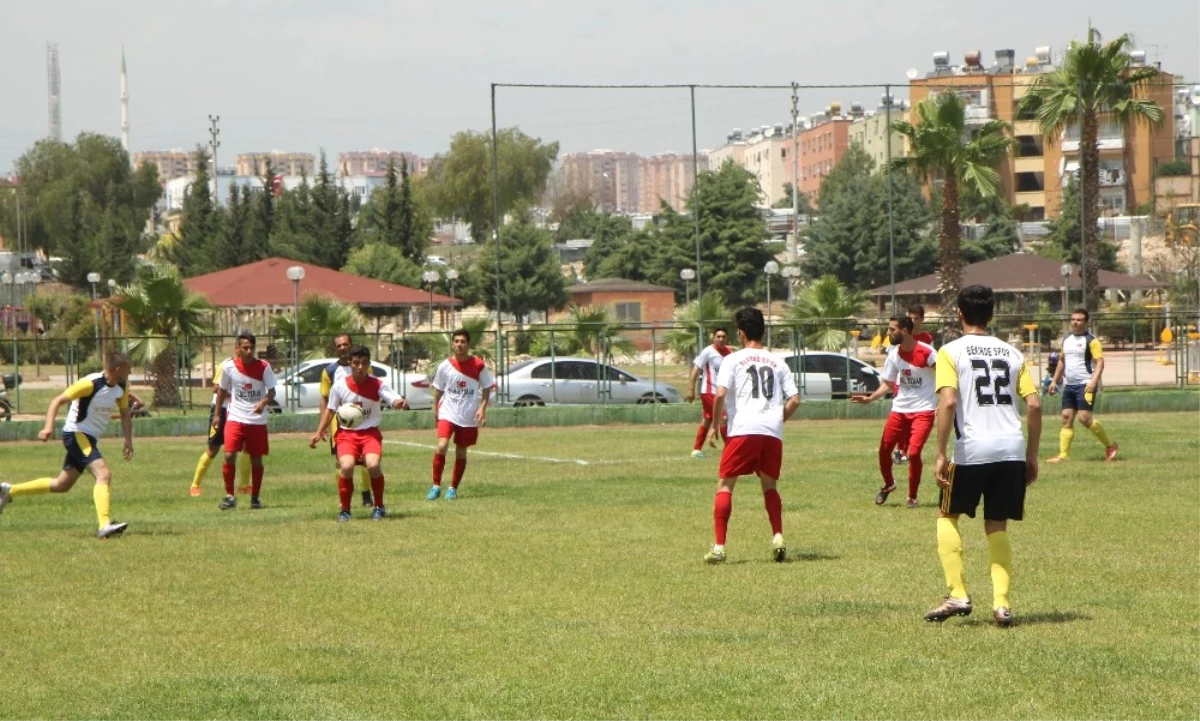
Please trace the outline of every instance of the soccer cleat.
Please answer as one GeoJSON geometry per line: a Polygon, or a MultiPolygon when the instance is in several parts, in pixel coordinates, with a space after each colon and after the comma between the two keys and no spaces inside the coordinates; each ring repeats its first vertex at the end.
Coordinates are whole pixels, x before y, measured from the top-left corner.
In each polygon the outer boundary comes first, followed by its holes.
{"type": "Polygon", "coordinates": [[[895,449],[893,452],[893,463],[897,465],[901,465],[907,463],[908,459],[906,455],[899,449],[895,449]]]}
{"type": "Polygon", "coordinates": [[[786,547],[783,536],[782,534],[775,534],[772,539],[771,547],[773,560],[776,562],[781,563],[786,560],[786,547]]]}
{"type": "Polygon", "coordinates": [[[907,508],[914,509],[919,507],[918,499],[914,498],[909,498],[906,502],[907,508]]]}
{"type": "Polygon", "coordinates": [[[102,540],[114,536],[119,535],[127,529],[128,525],[127,523],[110,522],[105,526],[97,531],[97,537],[102,540]]]}
{"type": "Polygon", "coordinates": [[[351,514],[349,510],[342,510],[337,519],[339,523],[349,522],[352,518],[351,514]]]}
{"type": "Polygon", "coordinates": [[[458,496],[456,489],[452,487],[446,490],[445,496],[445,500],[456,500],[458,496]]]}
{"type": "Polygon", "coordinates": [[[1105,461],[1110,462],[1116,460],[1119,448],[1117,443],[1114,443],[1110,446],[1106,447],[1105,452],[1105,461]]]}
{"type": "Polygon", "coordinates": [[[237,504],[237,500],[235,496],[227,495],[219,505],[219,510],[230,510],[236,508],[237,504]]]}
{"type": "Polygon", "coordinates": [[[251,509],[256,510],[260,510],[265,508],[264,504],[261,501],[256,495],[251,498],[251,509]]]}
{"type": "Polygon", "coordinates": [[[994,610],[994,619],[997,625],[1001,627],[1008,627],[1014,624],[1014,620],[1013,615],[1010,609],[1006,606],[1000,606],[994,610]]]}
{"type": "Polygon", "coordinates": [[[924,621],[941,623],[950,618],[956,616],[967,616],[971,614],[972,610],[972,603],[969,597],[964,600],[946,596],[943,602],[938,606],[926,613],[924,617],[924,621]]]}
{"type": "Polygon", "coordinates": [[[717,564],[725,562],[726,558],[726,555],[724,547],[719,545],[714,545],[711,551],[705,554],[704,559],[705,562],[711,564],[717,564]]]}
{"type": "Polygon", "coordinates": [[[363,507],[373,507],[373,500],[371,491],[367,490],[361,491],[361,499],[363,507]]]}
{"type": "Polygon", "coordinates": [[[441,488],[437,485],[433,485],[429,490],[426,495],[426,501],[432,501],[437,500],[441,494],[441,488]]]}
{"type": "Polygon", "coordinates": [[[10,491],[12,486],[8,483],[0,483],[0,513],[2,513],[6,505],[11,502],[11,498],[10,491]]]}
{"type": "Polygon", "coordinates": [[[252,493],[252,487],[248,485],[244,485],[239,487],[237,492],[244,495],[248,495],[252,493]]]}
{"type": "Polygon", "coordinates": [[[383,520],[386,516],[386,512],[385,508],[381,506],[374,507],[374,509],[370,517],[371,520],[378,521],[383,520]]]}
{"type": "Polygon", "coordinates": [[[1046,459],[1046,464],[1055,464],[1067,461],[1069,457],[1061,455],[1057,455],[1046,459]]]}
{"type": "Polygon", "coordinates": [[[193,497],[199,497],[202,492],[200,486],[191,486],[189,490],[189,495],[193,497]]]}
{"type": "Polygon", "coordinates": [[[896,490],[895,484],[893,484],[888,486],[882,487],[876,496],[874,501],[876,505],[883,505],[887,500],[889,495],[896,490]]]}
{"type": "Polygon", "coordinates": [[[697,459],[701,459],[705,458],[705,454],[700,450],[693,450],[691,453],[691,457],[697,459]]]}

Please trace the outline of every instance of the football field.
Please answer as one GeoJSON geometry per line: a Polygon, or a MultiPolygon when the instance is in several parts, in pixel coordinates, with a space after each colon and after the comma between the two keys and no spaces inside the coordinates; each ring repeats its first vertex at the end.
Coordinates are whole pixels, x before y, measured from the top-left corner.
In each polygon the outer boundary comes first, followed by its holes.
{"type": "MultiPolygon", "coordinates": [[[[67,495],[16,498],[0,519],[0,718],[354,719],[359,718],[1119,718],[1180,719],[1200,716],[1196,687],[1200,650],[1200,491],[1195,413],[1105,415],[1105,426],[1122,447],[1119,461],[1104,464],[1101,444],[1078,427],[1071,461],[1046,467],[1026,498],[1026,521],[1012,525],[1014,628],[998,629],[991,621],[991,585],[981,519],[962,519],[967,578],[976,613],[938,625],[921,621],[946,591],[936,550],[932,439],[917,510],[903,506],[906,466],[897,467],[899,489],[886,506],[876,508],[878,421],[793,421],[786,426],[782,495],[788,562],[770,562],[770,531],[757,481],[743,478],[734,496],[726,565],[707,566],[718,451],[691,460],[692,425],[484,429],[456,501],[426,502],[433,432],[386,432],[387,520],[372,523],[357,505],[352,523],[336,524],[337,498],[328,450],[308,450],[305,436],[273,436],[262,497],[267,509],[220,512],[220,464],[210,469],[201,498],[187,496],[202,438],[138,440],[133,462],[120,461],[120,439],[107,438],[102,447],[114,469],[113,517],[131,524],[124,537],[97,542],[89,476],[67,495]]],[[[61,464],[61,444],[5,443],[0,479],[15,482],[53,473],[61,464]]],[[[1057,451],[1058,418],[1047,414],[1042,456],[1057,451]]]]}

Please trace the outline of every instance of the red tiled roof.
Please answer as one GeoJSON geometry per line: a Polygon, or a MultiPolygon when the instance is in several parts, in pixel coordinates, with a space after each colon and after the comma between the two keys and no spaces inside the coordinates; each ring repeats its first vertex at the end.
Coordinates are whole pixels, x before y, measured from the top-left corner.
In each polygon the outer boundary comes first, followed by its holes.
{"type": "Polygon", "coordinates": [[[673,288],[656,285],[640,281],[634,281],[618,278],[603,278],[592,281],[579,283],[567,286],[568,293],[572,295],[600,292],[675,292],[673,288]]]}
{"type": "MultiPolygon", "coordinates": [[[[1019,293],[1061,291],[1063,287],[1062,262],[1030,254],[1017,253],[964,266],[962,273],[962,286],[980,284],[988,286],[998,293],[1019,293]]],[[[1127,290],[1148,290],[1164,287],[1160,282],[1124,274],[1101,270],[1098,278],[1100,287],[1127,290]]],[[[897,283],[895,287],[897,295],[938,295],[938,275],[935,273],[897,283]]],[[[1080,289],[1080,277],[1078,265],[1068,280],[1069,288],[1076,290],[1080,289]]],[[[870,295],[876,297],[889,295],[892,288],[888,285],[871,290],[870,295]]]]}
{"type": "MultiPolygon", "coordinates": [[[[429,305],[430,295],[428,291],[384,282],[284,258],[274,257],[249,264],[188,279],[184,282],[190,291],[206,296],[215,306],[222,307],[288,306],[294,303],[293,282],[287,278],[286,270],[293,265],[303,266],[305,274],[300,283],[301,297],[313,293],[323,294],[354,305],[370,307],[396,307],[429,305]]],[[[462,305],[461,300],[434,293],[433,304],[441,307],[462,305]]]]}

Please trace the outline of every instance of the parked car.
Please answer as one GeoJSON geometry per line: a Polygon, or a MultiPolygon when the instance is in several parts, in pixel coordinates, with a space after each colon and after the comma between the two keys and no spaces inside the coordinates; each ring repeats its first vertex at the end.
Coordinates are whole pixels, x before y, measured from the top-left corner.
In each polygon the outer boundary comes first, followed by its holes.
{"type": "Polygon", "coordinates": [[[539,406],[547,404],[597,404],[602,403],[623,404],[676,403],[683,402],[680,392],[665,382],[654,382],[642,379],[617,367],[585,358],[560,357],[556,358],[537,358],[517,363],[510,367],[507,373],[497,378],[500,404],[518,406],[539,406]]]}
{"type": "Polygon", "coordinates": [[[800,354],[784,353],[779,354],[794,372],[808,374],[828,374],[831,384],[831,398],[836,399],[847,399],[852,394],[873,392],[880,386],[880,370],[857,358],[840,353],[821,351],[804,351],[800,354]]]}
{"type": "MultiPolygon", "coordinates": [[[[302,410],[320,410],[320,383],[322,370],[330,364],[336,362],[336,357],[303,361],[297,369],[289,369],[279,378],[275,404],[283,408],[288,407],[293,392],[298,394],[298,407],[302,410]]],[[[432,392],[426,374],[401,371],[377,361],[372,361],[372,374],[386,381],[408,401],[410,409],[421,410],[432,408],[432,392]]]]}

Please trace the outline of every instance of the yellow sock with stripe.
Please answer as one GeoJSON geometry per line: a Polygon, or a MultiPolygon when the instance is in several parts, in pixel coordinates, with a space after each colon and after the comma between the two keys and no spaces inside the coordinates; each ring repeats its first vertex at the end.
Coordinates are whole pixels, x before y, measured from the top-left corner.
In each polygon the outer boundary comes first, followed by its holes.
{"type": "Polygon", "coordinates": [[[98,520],[98,527],[102,529],[111,522],[110,512],[111,500],[110,485],[97,483],[94,487],[93,494],[94,503],[98,520]]]}
{"type": "Polygon", "coordinates": [[[51,485],[54,479],[50,478],[40,478],[32,481],[11,486],[10,491],[10,496],[15,497],[25,495],[35,495],[51,493],[51,485]]]}
{"type": "Polygon", "coordinates": [[[360,487],[360,491],[364,493],[370,492],[372,487],[368,470],[365,466],[360,466],[359,469],[360,487]]]}
{"type": "Polygon", "coordinates": [[[1099,420],[1093,419],[1090,428],[1091,433],[1107,448],[1113,445],[1109,436],[1101,424],[1099,420]]]}
{"type": "Polygon", "coordinates": [[[1074,432],[1072,428],[1064,428],[1060,430],[1060,457],[1064,458],[1068,457],[1071,444],[1073,440],[1074,432]]]}
{"type": "Polygon", "coordinates": [[[993,609],[1003,606],[1009,606],[1008,594],[1010,584],[1012,560],[1011,555],[1011,547],[1007,532],[998,532],[987,535],[994,598],[993,609]]]}
{"type": "Polygon", "coordinates": [[[199,488],[204,477],[214,458],[209,456],[207,452],[203,452],[200,457],[194,475],[192,483],[192,488],[199,488]]]}
{"type": "Polygon", "coordinates": [[[962,539],[957,526],[957,519],[945,518],[937,518],[937,533],[938,551],[945,575],[947,587],[951,597],[964,600],[968,597],[965,585],[962,539]]]}
{"type": "Polygon", "coordinates": [[[237,477],[239,487],[247,487],[251,485],[251,481],[252,463],[249,455],[243,452],[239,454],[237,465],[237,477]]]}

